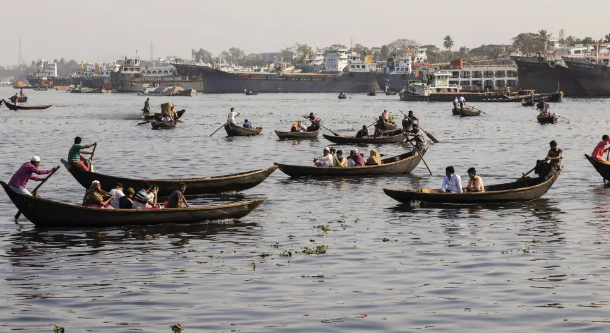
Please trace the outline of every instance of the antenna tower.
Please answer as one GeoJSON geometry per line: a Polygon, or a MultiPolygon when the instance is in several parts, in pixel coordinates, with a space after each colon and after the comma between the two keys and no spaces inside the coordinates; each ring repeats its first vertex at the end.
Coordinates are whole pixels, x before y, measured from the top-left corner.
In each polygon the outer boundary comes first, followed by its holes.
{"type": "Polygon", "coordinates": [[[153,62],[154,60],[154,45],[152,41],[151,40],[150,47],[150,61],[153,62]]]}
{"type": "Polygon", "coordinates": [[[21,37],[19,40],[18,58],[18,63],[16,64],[20,65],[18,66],[25,65],[25,63],[22,52],[22,48],[21,37]]]}

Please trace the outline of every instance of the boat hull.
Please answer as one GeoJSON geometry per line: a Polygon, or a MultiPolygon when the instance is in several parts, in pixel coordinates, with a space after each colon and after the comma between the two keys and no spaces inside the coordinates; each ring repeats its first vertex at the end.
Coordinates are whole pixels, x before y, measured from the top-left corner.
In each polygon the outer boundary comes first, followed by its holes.
{"type": "Polygon", "coordinates": [[[286,132],[275,130],[276,135],[281,139],[315,139],[318,137],[319,131],[303,132],[286,132]]]}
{"type": "Polygon", "coordinates": [[[610,181],[610,164],[607,164],[599,161],[586,154],[584,155],[587,159],[593,166],[596,170],[606,181],[610,181]]]}
{"type": "Polygon", "coordinates": [[[379,144],[398,143],[402,143],[405,139],[404,135],[401,130],[398,134],[388,133],[393,135],[378,137],[371,137],[359,138],[351,136],[338,136],[323,134],[324,138],[336,144],[379,144]]]}
{"type": "Polygon", "coordinates": [[[121,183],[126,188],[132,187],[137,191],[143,188],[146,182],[147,182],[159,187],[158,195],[164,197],[168,196],[177,189],[179,183],[184,182],[187,186],[187,195],[206,194],[222,193],[226,192],[243,191],[254,187],[261,183],[272,173],[278,168],[275,166],[269,168],[228,175],[191,179],[137,179],[122,177],[117,177],[93,172],[85,171],[71,167],[67,161],[62,160],[63,164],[80,185],[88,189],[94,180],[99,180],[103,190],[110,191],[116,183],[121,183]]]}
{"type": "MultiPolygon", "coordinates": [[[[462,93],[438,93],[427,95],[420,95],[409,92],[401,92],[399,95],[401,101],[421,101],[444,102],[453,102],[458,96],[464,96],[467,102],[520,102],[525,98],[531,98],[531,95],[521,95],[515,94],[507,95],[507,92],[493,91],[495,92],[470,93],[466,92],[462,93]]],[[[547,102],[560,102],[563,98],[563,92],[555,92],[553,93],[545,93],[535,94],[533,97],[539,99],[544,97],[547,102]]]]}
{"type": "Polygon", "coordinates": [[[176,126],[176,124],[171,122],[165,122],[155,121],[151,121],[151,126],[153,130],[157,130],[174,129],[176,126]]]}
{"type": "Polygon", "coordinates": [[[535,200],[544,195],[554,183],[558,177],[560,172],[556,172],[546,180],[542,182],[536,178],[528,178],[512,183],[488,186],[485,188],[492,188],[486,192],[448,193],[439,193],[435,190],[429,190],[425,192],[413,190],[384,189],[384,193],[390,197],[402,203],[411,203],[415,201],[437,204],[456,204],[460,205],[481,204],[493,204],[535,200]],[[508,189],[501,189],[504,187],[508,189]]]}
{"type": "Polygon", "coordinates": [[[610,96],[610,66],[603,64],[594,64],[583,59],[564,57],[564,60],[574,75],[590,97],[605,97],[610,96]]]}
{"type": "Polygon", "coordinates": [[[250,129],[228,123],[224,126],[227,136],[249,136],[260,135],[262,131],[262,127],[258,127],[253,129],[250,129]]]}
{"type": "Polygon", "coordinates": [[[31,86],[42,86],[44,81],[44,85],[51,88],[56,87],[66,87],[70,85],[71,83],[71,79],[69,78],[48,78],[47,80],[43,81],[42,79],[34,78],[28,78],[27,80],[31,86]]]}
{"type": "Polygon", "coordinates": [[[510,56],[518,66],[518,85],[519,89],[531,89],[543,93],[548,92],[563,91],[568,97],[588,97],[589,95],[586,90],[574,75],[571,69],[563,65],[560,61],[538,57],[510,56]]]}
{"type": "Polygon", "coordinates": [[[198,91],[205,93],[244,93],[246,90],[261,93],[365,93],[373,89],[378,89],[376,73],[315,74],[305,74],[285,75],[281,76],[276,74],[234,74],[202,66],[175,64],[178,73],[186,77],[199,77],[202,87],[198,91]]]}
{"type": "Polygon", "coordinates": [[[558,120],[558,119],[554,114],[553,116],[547,117],[537,117],[537,121],[541,124],[553,124],[557,122],[558,120]]]}
{"type": "Polygon", "coordinates": [[[238,219],[244,217],[261,204],[266,199],[258,198],[243,202],[228,204],[185,208],[167,209],[101,209],[61,203],[30,196],[18,194],[11,190],[6,183],[0,182],[6,193],[17,208],[27,219],[38,227],[98,227],[136,225],[177,224],[196,223],[217,220],[238,219]]]}
{"type": "Polygon", "coordinates": [[[377,83],[381,90],[386,91],[394,92],[398,92],[404,89],[407,81],[414,81],[418,79],[416,77],[408,74],[397,74],[377,73],[377,83]]]}

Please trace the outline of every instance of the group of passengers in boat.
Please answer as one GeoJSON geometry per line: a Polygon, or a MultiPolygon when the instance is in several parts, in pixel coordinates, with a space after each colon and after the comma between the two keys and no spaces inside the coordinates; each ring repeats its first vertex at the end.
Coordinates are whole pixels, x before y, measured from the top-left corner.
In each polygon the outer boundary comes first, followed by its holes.
{"type": "MultiPolygon", "coordinates": [[[[143,188],[135,194],[134,188],[129,188],[123,193],[123,185],[119,183],[109,192],[102,190],[100,181],[94,180],[91,185],[87,190],[83,199],[83,206],[87,207],[103,209],[158,209],[161,207],[157,204],[159,188],[149,183],[145,183],[143,188]]],[[[164,208],[181,208],[184,206],[189,207],[185,197],[186,183],[179,183],[177,188],[169,197],[168,201],[165,202],[164,208]]]]}
{"type": "Polygon", "coordinates": [[[370,150],[368,159],[365,162],[364,156],[359,153],[358,149],[353,149],[347,157],[343,157],[343,150],[336,150],[333,148],[325,147],[323,150],[323,155],[319,157],[314,157],[313,162],[315,166],[320,167],[355,167],[379,165],[382,165],[381,156],[375,149],[370,150]]]}
{"type": "Polygon", "coordinates": [[[466,101],[464,97],[465,96],[463,96],[455,97],[455,98],[453,102],[454,109],[457,110],[458,108],[463,110],[465,103],[466,105],[466,101]]]}
{"type": "Polygon", "coordinates": [[[311,121],[311,125],[306,127],[302,122],[301,120],[296,121],[298,122],[293,123],[291,127],[290,132],[314,132],[319,130],[320,126],[320,119],[316,117],[314,113],[312,112],[309,116],[305,116],[303,117],[311,121]]]}
{"type": "MultiPolygon", "coordinates": [[[[162,104],[162,111],[160,115],[156,120],[167,123],[175,123],[178,118],[177,112],[175,110],[175,106],[171,103],[166,103],[162,104]]],[[[157,115],[151,112],[149,98],[147,98],[145,102],[142,110],[144,116],[157,115]]]]}
{"type": "MultiPolygon", "coordinates": [[[[445,177],[443,178],[441,187],[438,192],[445,193],[485,192],[486,190],[482,178],[477,173],[476,169],[472,167],[467,170],[468,176],[468,182],[466,187],[462,187],[461,177],[455,173],[455,170],[453,166],[448,166],[446,169],[445,177]]],[[[544,160],[537,161],[536,172],[540,177],[546,177],[551,174],[551,171],[557,170],[560,168],[562,159],[562,149],[558,147],[557,142],[553,140],[550,143],[550,148],[548,153],[544,160]]],[[[604,149],[605,145],[610,144],[610,137],[604,134],[605,141],[600,142],[596,148],[596,151],[600,150],[602,154],[609,149],[604,149]]]]}
{"type": "Polygon", "coordinates": [[[548,103],[546,103],[544,98],[541,98],[539,102],[536,105],[536,109],[540,111],[539,116],[537,117],[544,118],[551,117],[552,115],[549,111],[549,107],[548,103]]]}

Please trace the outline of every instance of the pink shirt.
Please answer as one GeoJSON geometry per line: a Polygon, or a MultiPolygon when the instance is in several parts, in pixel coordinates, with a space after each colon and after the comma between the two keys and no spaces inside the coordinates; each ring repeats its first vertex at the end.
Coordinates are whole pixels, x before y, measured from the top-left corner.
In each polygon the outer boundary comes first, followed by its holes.
{"type": "Polygon", "coordinates": [[[606,151],[605,146],[608,144],[607,141],[600,141],[595,148],[592,154],[592,157],[598,159],[603,159],[603,153],[606,151]]]}
{"type": "Polygon", "coordinates": [[[14,174],[9,182],[9,186],[17,187],[21,187],[25,188],[26,185],[29,179],[36,180],[40,180],[40,178],[32,175],[33,173],[40,174],[48,174],[52,172],[52,170],[41,170],[36,168],[31,162],[27,162],[22,165],[14,174]]]}

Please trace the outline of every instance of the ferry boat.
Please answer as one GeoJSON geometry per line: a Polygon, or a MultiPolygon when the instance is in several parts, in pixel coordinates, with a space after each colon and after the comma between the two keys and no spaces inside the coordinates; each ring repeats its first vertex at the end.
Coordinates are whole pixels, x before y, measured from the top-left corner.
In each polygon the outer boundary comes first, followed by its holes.
{"type": "Polygon", "coordinates": [[[27,75],[27,79],[30,85],[33,86],[58,87],[68,87],[70,84],[70,78],[59,78],[57,74],[57,64],[53,62],[47,62],[43,59],[37,62],[37,67],[36,71],[27,75]]]}
{"type": "Polygon", "coordinates": [[[81,65],[78,71],[70,76],[70,81],[71,85],[93,88],[111,90],[112,88],[110,77],[111,72],[116,71],[121,67],[115,61],[114,63],[102,64],[81,64],[81,65]]]}

